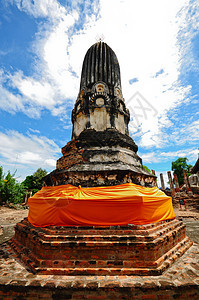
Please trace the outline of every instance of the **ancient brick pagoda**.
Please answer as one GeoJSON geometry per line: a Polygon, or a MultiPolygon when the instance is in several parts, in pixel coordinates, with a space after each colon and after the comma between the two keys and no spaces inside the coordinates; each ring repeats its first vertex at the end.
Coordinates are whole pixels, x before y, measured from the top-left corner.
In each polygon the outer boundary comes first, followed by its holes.
{"type": "Polygon", "coordinates": [[[156,177],[143,169],[141,158],[137,155],[138,147],[129,135],[128,126],[130,116],[129,111],[126,107],[122,93],[119,62],[114,52],[105,42],[98,42],[89,48],[85,56],[82,69],[80,89],[72,114],[73,130],[72,135],[72,139],[67,145],[62,148],[62,152],[63,156],[58,160],[56,170],[50,173],[45,179],[47,185],[71,184],[76,186],[80,185],[85,186],[107,186],[131,182],[146,186],[154,186],[156,177]]]}
{"type": "MultiPolygon", "coordinates": [[[[57,168],[44,178],[46,185],[52,190],[59,187],[64,190],[71,184],[76,187],[80,185],[86,188],[93,187],[113,186],[129,183],[129,185],[138,184],[139,188],[152,190],[155,185],[156,177],[143,169],[141,159],[137,154],[138,147],[128,133],[129,113],[122,95],[119,64],[116,55],[108,45],[102,42],[97,42],[87,52],[83,64],[79,94],[72,113],[73,130],[72,139],[62,150],[63,155],[57,162],[57,168]]],[[[193,244],[185,235],[185,225],[174,217],[170,219],[165,216],[164,220],[150,224],[145,223],[138,225],[125,223],[125,226],[90,226],[49,226],[35,227],[26,219],[16,225],[15,234],[10,243],[13,248],[32,272],[43,274],[78,275],[160,275],[167,268],[193,244]]],[[[69,199],[65,202],[54,202],[54,209],[62,209],[64,204],[67,213],[67,205],[73,202],[69,199]]],[[[144,205],[150,209],[144,201],[140,206],[140,213],[144,205]]],[[[45,214],[42,210],[43,205],[38,208],[45,218],[45,214]]],[[[44,202],[48,203],[53,200],[45,198],[44,202]]],[[[164,193],[160,192],[163,198],[167,197],[164,193]]],[[[34,195],[31,199],[38,203],[34,195]]],[[[74,213],[79,209],[73,209],[74,213]]]]}

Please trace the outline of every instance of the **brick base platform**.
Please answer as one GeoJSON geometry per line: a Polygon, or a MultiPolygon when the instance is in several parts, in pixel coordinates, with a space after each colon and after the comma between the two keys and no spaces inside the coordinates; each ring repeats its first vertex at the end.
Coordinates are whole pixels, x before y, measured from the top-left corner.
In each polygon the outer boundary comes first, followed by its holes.
{"type": "Polygon", "coordinates": [[[33,300],[42,299],[55,300],[70,299],[75,300],[80,299],[101,300],[110,299],[115,300],[126,299],[124,300],[135,299],[139,300],[148,299],[153,300],[176,299],[199,300],[199,249],[198,244],[194,244],[189,250],[161,275],[157,276],[84,276],[48,275],[34,274],[27,270],[25,266],[6,242],[0,246],[0,300],[10,299],[21,300],[33,300]]]}
{"type": "Polygon", "coordinates": [[[160,275],[193,244],[185,235],[185,225],[177,219],[164,221],[157,223],[146,225],[140,225],[93,227],[57,227],[51,226],[44,228],[37,228],[33,226],[25,219],[16,225],[15,230],[15,236],[9,241],[10,245],[18,255],[33,273],[61,275],[160,275]]]}

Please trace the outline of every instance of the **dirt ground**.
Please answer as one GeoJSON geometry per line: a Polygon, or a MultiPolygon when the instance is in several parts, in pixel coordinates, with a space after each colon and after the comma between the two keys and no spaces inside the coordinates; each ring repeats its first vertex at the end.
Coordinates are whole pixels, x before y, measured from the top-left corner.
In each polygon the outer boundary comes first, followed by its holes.
{"type": "MultiPolygon", "coordinates": [[[[183,222],[186,224],[187,228],[187,235],[194,241],[199,243],[199,228],[198,224],[199,218],[199,197],[197,197],[197,198],[189,200],[185,200],[186,207],[186,211],[184,204],[180,209],[179,201],[175,200],[173,202],[174,211],[177,218],[182,218],[183,222]]],[[[1,243],[10,239],[14,234],[14,227],[16,223],[20,221],[24,218],[28,216],[28,208],[23,208],[19,209],[10,208],[3,206],[1,207],[0,208],[0,227],[1,225],[0,234],[0,243],[1,243]]]]}
{"type": "Polygon", "coordinates": [[[24,218],[28,216],[28,208],[24,209],[18,209],[10,208],[3,206],[1,206],[0,209],[0,225],[9,225],[13,224],[14,225],[18,222],[24,218]]]}

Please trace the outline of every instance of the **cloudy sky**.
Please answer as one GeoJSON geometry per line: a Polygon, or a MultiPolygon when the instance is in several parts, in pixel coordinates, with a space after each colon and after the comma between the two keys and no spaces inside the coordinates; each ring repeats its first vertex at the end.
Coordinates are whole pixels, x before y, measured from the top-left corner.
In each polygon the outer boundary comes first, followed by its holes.
{"type": "Polygon", "coordinates": [[[155,170],[157,175],[161,172],[165,173],[171,169],[171,162],[180,157],[188,157],[189,163],[194,164],[198,156],[199,116],[199,5],[197,0],[85,0],[0,0],[0,160],[5,172],[17,170],[16,175],[19,181],[30,175],[40,166],[50,172],[55,168],[56,160],[61,156],[60,149],[71,139],[71,112],[78,93],[82,63],[87,49],[101,37],[115,51],[120,64],[123,94],[127,105],[131,113],[130,134],[140,148],[138,153],[142,158],[145,165],[155,170]]]}

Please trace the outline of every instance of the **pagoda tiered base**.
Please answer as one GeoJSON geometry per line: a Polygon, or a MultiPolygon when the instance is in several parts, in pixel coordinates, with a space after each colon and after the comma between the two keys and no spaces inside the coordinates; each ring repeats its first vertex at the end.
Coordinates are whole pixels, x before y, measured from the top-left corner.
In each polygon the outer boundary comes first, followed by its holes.
{"type": "Polygon", "coordinates": [[[148,172],[143,168],[141,159],[137,154],[138,147],[128,135],[120,133],[117,129],[108,129],[104,131],[97,131],[93,129],[86,129],[81,133],[77,139],[74,139],[67,143],[62,149],[63,156],[59,159],[58,158],[56,169],[43,178],[47,186],[53,186],[70,184],[76,186],[89,187],[112,186],[123,184],[131,182],[140,185],[148,187],[152,187],[156,186],[156,176],[148,172]]]}
{"type": "Polygon", "coordinates": [[[25,219],[15,226],[15,235],[10,242],[11,246],[17,253],[23,261],[34,273],[45,274],[76,275],[160,275],[179,257],[193,244],[185,234],[185,225],[180,221],[176,219],[145,225],[111,226],[77,226],[71,227],[63,226],[59,227],[51,226],[43,228],[33,226],[25,219]]]}

